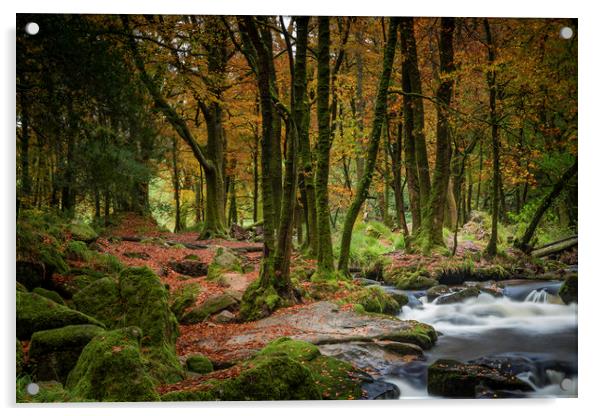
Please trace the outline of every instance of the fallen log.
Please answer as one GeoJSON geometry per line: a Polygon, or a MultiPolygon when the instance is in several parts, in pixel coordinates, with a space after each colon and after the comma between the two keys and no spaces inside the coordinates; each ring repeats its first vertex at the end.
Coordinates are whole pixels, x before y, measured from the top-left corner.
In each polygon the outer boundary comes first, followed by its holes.
{"type": "Polygon", "coordinates": [[[578,245],[578,237],[572,237],[572,238],[561,240],[557,242],[545,245],[545,246],[535,249],[531,253],[531,255],[536,258],[549,256],[555,254],[568,250],[578,245]]]}

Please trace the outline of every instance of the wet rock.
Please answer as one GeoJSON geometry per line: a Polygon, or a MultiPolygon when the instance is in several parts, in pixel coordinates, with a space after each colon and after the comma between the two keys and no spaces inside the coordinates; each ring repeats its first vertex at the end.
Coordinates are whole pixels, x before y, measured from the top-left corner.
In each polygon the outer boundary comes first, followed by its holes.
{"type": "Polygon", "coordinates": [[[560,288],[559,295],[565,304],[576,303],[578,302],[578,277],[577,273],[571,273],[566,277],[564,282],[560,288]]]}
{"type": "Polygon", "coordinates": [[[447,285],[438,285],[430,288],[426,291],[426,295],[429,302],[431,302],[437,298],[447,293],[449,293],[450,290],[447,285]]]}
{"type": "Polygon", "coordinates": [[[498,390],[509,391],[533,391],[532,387],[515,376],[506,374],[486,366],[475,364],[466,364],[453,360],[439,359],[428,368],[427,386],[429,394],[446,397],[454,397],[473,398],[477,396],[479,389],[485,388],[496,391],[498,390]]]}
{"type": "Polygon", "coordinates": [[[391,383],[381,380],[374,380],[369,382],[364,382],[361,387],[365,394],[363,398],[369,400],[391,400],[398,399],[401,394],[400,389],[395,385],[391,383]]]}
{"type": "Polygon", "coordinates": [[[435,301],[436,304],[446,304],[462,302],[469,298],[473,297],[477,297],[480,293],[479,289],[475,287],[469,287],[450,294],[439,296],[435,301]]]}
{"type": "Polygon", "coordinates": [[[192,277],[197,277],[207,275],[208,271],[208,265],[202,262],[194,260],[182,260],[178,261],[170,261],[169,265],[171,269],[180,274],[192,277]]]}
{"type": "Polygon", "coordinates": [[[380,347],[397,354],[404,355],[423,356],[424,353],[422,348],[417,345],[409,343],[402,342],[388,341],[377,341],[376,344],[380,347]]]}
{"type": "Polygon", "coordinates": [[[64,384],[70,371],[72,370],[85,346],[96,336],[104,332],[102,328],[92,325],[72,325],[66,327],[36,332],[32,336],[29,352],[29,360],[36,380],[44,381],[53,380],[59,381],[64,384]]]}

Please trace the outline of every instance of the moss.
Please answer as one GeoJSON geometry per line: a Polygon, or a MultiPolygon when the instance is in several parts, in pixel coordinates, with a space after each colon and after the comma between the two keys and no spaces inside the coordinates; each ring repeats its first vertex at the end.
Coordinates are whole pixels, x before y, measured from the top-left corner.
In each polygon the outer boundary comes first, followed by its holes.
{"type": "Polygon", "coordinates": [[[578,277],[577,273],[570,273],[566,278],[559,291],[559,295],[565,304],[577,303],[578,299],[578,277]]]}
{"type": "Polygon", "coordinates": [[[184,257],[184,260],[189,260],[200,261],[200,257],[198,255],[194,254],[189,254],[184,257]]]}
{"type": "Polygon", "coordinates": [[[68,230],[71,234],[72,239],[75,240],[85,242],[87,243],[95,241],[98,237],[98,235],[94,229],[88,225],[82,222],[74,222],[69,225],[68,230]]]}
{"type": "Polygon", "coordinates": [[[208,280],[219,280],[223,273],[231,271],[234,272],[243,273],[242,261],[232,250],[224,247],[218,247],[212,261],[208,266],[207,277],[208,280]]]}
{"type": "Polygon", "coordinates": [[[434,345],[438,337],[434,328],[429,325],[415,321],[409,321],[412,325],[411,328],[399,331],[393,334],[388,334],[382,337],[383,340],[386,340],[409,343],[417,345],[424,349],[429,349],[434,345]]]}
{"type": "Polygon", "coordinates": [[[167,402],[190,401],[196,401],[194,402],[217,400],[216,396],[210,391],[174,391],[165,394],[161,396],[161,401],[167,402]]]}
{"type": "Polygon", "coordinates": [[[104,326],[102,323],[95,319],[78,311],[66,307],[34,293],[17,292],[16,304],[17,318],[17,337],[22,340],[26,340],[30,338],[33,333],[38,331],[63,327],[68,325],[87,324],[100,326],[104,326]]]}
{"type": "Polygon", "coordinates": [[[403,290],[424,290],[436,285],[438,282],[430,277],[430,273],[428,271],[424,270],[411,271],[406,269],[392,269],[394,270],[389,270],[385,273],[384,278],[385,282],[395,285],[396,288],[403,290]]]}
{"type": "Polygon", "coordinates": [[[63,299],[57,292],[39,287],[38,287],[33,290],[33,293],[35,293],[46,298],[51,300],[59,304],[64,305],[65,305],[65,301],[63,299]]]}
{"type": "Polygon", "coordinates": [[[107,332],[96,337],[85,347],[80,356],[75,367],[69,375],[66,384],[67,388],[79,396],[97,401],[126,402],[149,401],[158,401],[159,397],[155,391],[153,382],[145,368],[145,361],[140,350],[140,329],[133,327],[107,332]]]}
{"type": "Polygon", "coordinates": [[[36,332],[32,336],[29,352],[29,358],[33,373],[37,380],[55,380],[65,383],[68,374],[73,368],[83,348],[96,336],[105,331],[101,328],[93,325],[72,325],[66,327],[36,332]]]}
{"type": "Polygon", "coordinates": [[[260,286],[260,279],[257,279],[248,286],[244,294],[240,307],[240,311],[239,315],[243,320],[248,321],[259,319],[267,316],[278,307],[281,306],[282,299],[278,295],[273,286],[269,286],[266,288],[260,286]]]}
{"type": "Polygon", "coordinates": [[[399,312],[400,306],[398,302],[393,297],[387,293],[379,286],[369,286],[353,293],[342,301],[345,301],[343,302],[360,304],[366,312],[380,313],[394,315],[399,312]]]}
{"type": "Polygon", "coordinates": [[[17,281],[16,284],[16,289],[17,291],[26,292],[28,291],[26,287],[21,283],[17,281]]]}
{"type": "Polygon", "coordinates": [[[102,253],[100,254],[95,254],[92,259],[90,263],[95,270],[100,271],[106,273],[118,273],[125,269],[125,267],[118,258],[110,254],[106,253],[102,253]]]}
{"type": "Polygon", "coordinates": [[[193,355],[186,358],[186,366],[189,371],[201,374],[209,373],[213,371],[213,365],[210,360],[206,357],[202,355],[193,355]]]}
{"type": "Polygon", "coordinates": [[[186,247],[185,245],[178,243],[173,245],[170,247],[173,249],[185,249],[186,247]]]}
{"type": "Polygon", "coordinates": [[[199,306],[193,308],[187,312],[184,313],[180,320],[181,323],[186,324],[194,324],[202,321],[211,315],[215,313],[236,305],[239,302],[233,297],[227,293],[213,296],[209,298],[199,306]]]}
{"type": "Polygon", "coordinates": [[[282,337],[268,343],[257,355],[261,356],[279,354],[284,354],[295,360],[303,362],[307,362],[321,355],[319,349],[314,345],[310,343],[302,341],[294,340],[288,337],[282,337]]]}
{"type": "Polygon", "coordinates": [[[17,378],[19,376],[23,373],[24,369],[24,354],[23,347],[20,341],[17,338],[16,343],[16,374],[17,378]]]}
{"type": "Polygon", "coordinates": [[[197,298],[201,291],[201,286],[197,283],[190,283],[182,286],[172,294],[170,296],[170,308],[178,320],[179,322],[184,314],[184,310],[194,304],[197,298]]]}
{"type": "Polygon", "coordinates": [[[72,241],[74,240],[68,242],[65,251],[66,257],[72,260],[83,261],[88,261],[92,258],[93,254],[88,248],[86,244],[82,241],[72,241]]]}
{"type": "Polygon", "coordinates": [[[116,280],[109,277],[98,280],[74,296],[74,303],[79,310],[85,311],[103,321],[109,328],[117,328],[129,326],[136,326],[142,329],[144,336],[142,343],[143,352],[146,358],[152,362],[149,366],[151,375],[158,380],[165,382],[172,382],[179,381],[183,376],[183,371],[177,359],[175,352],[175,343],[178,333],[177,319],[169,308],[168,293],[158,277],[148,267],[124,269],[116,280]]]}
{"type": "Polygon", "coordinates": [[[90,401],[77,396],[67,390],[64,389],[62,384],[56,381],[35,382],[39,387],[38,393],[34,395],[30,395],[27,391],[27,386],[33,382],[33,381],[29,375],[20,376],[16,381],[16,403],[55,403],[78,402],[90,401]]]}
{"type": "Polygon", "coordinates": [[[77,275],[67,279],[53,280],[53,286],[58,293],[65,299],[71,299],[74,295],[94,282],[99,279],[104,277],[104,274],[100,274],[100,277],[98,277],[94,274],[90,273],[91,274],[85,274],[77,275]]]}
{"type": "Polygon", "coordinates": [[[65,274],[69,272],[69,267],[65,261],[61,252],[54,247],[50,245],[41,248],[39,252],[39,258],[44,265],[61,274],[65,274]]]}

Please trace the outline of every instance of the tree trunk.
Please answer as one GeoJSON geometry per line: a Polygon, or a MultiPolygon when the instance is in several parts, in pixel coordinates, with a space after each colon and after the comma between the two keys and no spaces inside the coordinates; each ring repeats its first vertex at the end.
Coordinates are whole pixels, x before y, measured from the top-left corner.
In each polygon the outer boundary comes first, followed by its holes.
{"type": "Polygon", "coordinates": [[[173,184],[174,190],[175,212],[175,221],[174,232],[178,232],[182,231],[181,207],[180,200],[180,186],[179,169],[177,161],[178,157],[177,139],[174,137],[172,140],[172,154],[173,184]]]}
{"type": "Polygon", "coordinates": [[[374,117],[367,155],[365,162],[365,171],[359,184],[355,196],[345,218],[341,242],[341,247],[338,268],[343,274],[348,274],[349,252],[353,227],[360,210],[367,197],[375,167],[381,135],[382,125],[386,116],[388,90],[395,53],[397,37],[397,27],[399,23],[398,18],[392,17],[390,20],[386,46],[385,47],[382,72],[380,77],[375,106],[374,117]]]}

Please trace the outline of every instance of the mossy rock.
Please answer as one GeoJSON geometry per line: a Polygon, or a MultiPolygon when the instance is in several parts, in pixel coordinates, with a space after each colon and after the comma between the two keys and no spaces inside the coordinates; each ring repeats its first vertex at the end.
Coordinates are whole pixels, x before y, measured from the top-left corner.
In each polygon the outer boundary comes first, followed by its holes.
{"type": "Polygon", "coordinates": [[[29,394],[27,391],[27,386],[33,382],[32,378],[28,375],[24,375],[16,379],[16,403],[57,403],[80,402],[92,401],[74,395],[70,391],[66,390],[60,382],[52,380],[53,381],[35,381],[40,390],[35,394],[29,394]]]}
{"type": "Polygon", "coordinates": [[[211,265],[217,266],[223,270],[230,271],[242,272],[242,261],[240,257],[232,250],[228,248],[224,247],[218,247],[212,260],[211,265]]]}
{"type": "Polygon", "coordinates": [[[158,401],[160,397],[156,394],[152,378],[147,372],[140,346],[140,337],[142,332],[139,328],[130,327],[107,332],[95,337],[83,350],[75,367],[68,376],[66,387],[75,394],[84,398],[97,401],[124,402],[158,401]]]}
{"type": "Polygon", "coordinates": [[[578,302],[578,277],[577,273],[570,273],[566,278],[559,291],[559,295],[565,304],[576,303],[578,302]]]}
{"type": "Polygon", "coordinates": [[[17,333],[17,338],[24,340],[30,339],[33,333],[44,330],[59,328],[69,325],[89,324],[104,327],[103,323],[90,316],[57,303],[35,293],[17,292],[16,303],[17,321],[16,325],[17,333]]]}
{"type": "Polygon", "coordinates": [[[212,296],[200,305],[193,308],[187,312],[184,313],[180,320],[181,323],[186,324],[193,324],[201,322],[213,314],[234,306],[238,304],[238,300],[229,294],[224,292],[223,294],[212,296]]]}
{"type": "Polygon", "coordinates": [[[384,291],[380,286],[368,286],[352,294],[343,300],[346,302],[360,304],[366,312],[370,312],[394,315],[398,313],[401,307],[397,301],[389,294],[384,291]]]}
{"type": "Polygon", "coordinates": [[[257,355],[261,356],[279,354],[284,354],[295,360],[303,362],[307,362],[316,358],[321,355],[318,347],[310,343],[304,341],[294,340],[288,337],[281,337],[267,344],[257,355]]]}
{"type": "Polygon", "coordinates": [[[66,279],[53,280],[53,288],[59,295],[65,299],[72,299],[74,295],[96,281],[106,276],[102,273],[98,273],[100,277],[98,277],[96,273],[91,273],[87,274],[79,274],[66,279]]]}
{"type": "Polygon", "coordinates": [[[208,267],[206,263],[200,261],[194,260],[182,260],[178,261],[169,261],[169,267],[176,272],[183,275],[193,277],[197,277],[207,275],[208,271],[208,267]]]}
{"type": "Polygon", "coordinates": [[[439,359],[428,368],[427,387],[429,394],[446,397],[467,398],[472,398],[476,396],[477,388],[487,388],[493,390],[497,390],[512,391],[516,390],[523,391],[533,391],[532,387],[515,376],[506,374],[492,368],[476,364],[466,364],[453,360],[439,359]]]}
{"type": "Polygon", "coordinates": [[[384,278],[386,283],[393,284],[397,289],[406,290],[425,290],[437,285],[438,284],[437,280],[431,278],[429,272],[424,270],[412,271],[401,269],[396,269],[386,272],[384,278]]]}
{"type": "Polygon", "coordinates": [[[24,353],[23,346],[19,340],[17,338],[16,343],[16,376],[18,377],[23,373],[25,364],[24,361],[24,353]]]}
{"type": "Polygon", "coordinates": [[[243,320],[248,321],[260,319],[267,316],[283,304],[282,300],[273,286],[263,287],[260,284],[260,279],[257,279],[249,285],[244,293],[240,307],[239,317],[243,320]]]}
{"type": "Polygon", "coordinates": [[[438,338],[436,330],[430,325],[414,321],[409,321],[412,327],[391,334],[387,334],[381,337],[382,340],[408,343],[417,345],[423,349],[429,349],[434,345],[438,338]]]}
{"type": "Polygon", "coordinates": [[[63,299],[57,292],[39,287],[38,287],[33,290],[33,293],[35,293],[62,305],[65,305],[65,301],[63,299]]]}
{"type": "Polygon", "coordinates": [[[180,288],[170,295],[170,308],[178,320],[179,322],[184,314],[185,309],[193,305],[195,302],[202,289],[198,283],[192,283],[181,286],[180,288]]]}
{"type": "Polygon", "coordinates": [[[398,303],[400,308],[408,304],[409,303],[409,299],[408,295],[399,290],[395,289],[397,290],[387,290],[386,293],[392,297],[398,303]]]}
{"type": "Polygon", "coordinates": [[[85,242],[72,240],[68,242],[65,251],[66,257],[71,260],[82,261],[88,261],[92,258],[93,254],[88,248],[85,242]]]}
{"type": "Polygon", "coordinates": [[[116,280],[110,277],[101,279],[81,291],[74,296],[74,303],[78,310],[86,311],[93,316],[106,323],[108,328],[117,328],[129,326],[135,326],[140,327],[144,335],[142,342],[144,356],[150,361],[149,365],[151,375],[162,382],[175,382],[182,379],[184,372],[175,355],[175,344],[178,334],[177,319],[170,309],[168,292],[158,277],[147,267],[140,268],[128,268],[121,272],[116,280]]]}
{"type": "Polygon", "coordinates": [[[443,294],[449,293],[450,290],[448,286],[443,284],[441,285],[437,285],[430,288],[426,291],[427,301],[431,302],[440,296],[445,295],[443,294]]]}
{"type": "Polygon", "coordinates": [[[65,383],[68,375],[75,365],[84,347],[96,336],[104,332],[102,328],[92,325],[71,325],[62,328],[40,331],[33,334],[31,340],[29,352],[29,359],[33,374],[38,381],[55,380],[65,383]]]}
{"type": "Polygon", "coordinates": [[[447,304],[463,302],[467,299],[474,297],[478,297],[480,293],[479,287],[471,286],[449,294],[440,297],[436,299],[436,304],[447,304]]]}
{"type": "Polygon", "coordinates": [[[193,355],[186,358],[186,366],[189,371],[200,374],[205,374],[209,373],[213,371],[213,365],[209,359],[203,355],[193,355]]]}
{"type": "Polygon", "coordinates": [[[77,241],[81,241],[86,243],[90,243],[94,241],[98,238],[98,235],[94,229],[88,225],[82,222],[77,222],[69,224],[68,230],[71,234],[72,239],[77,241]]]}

